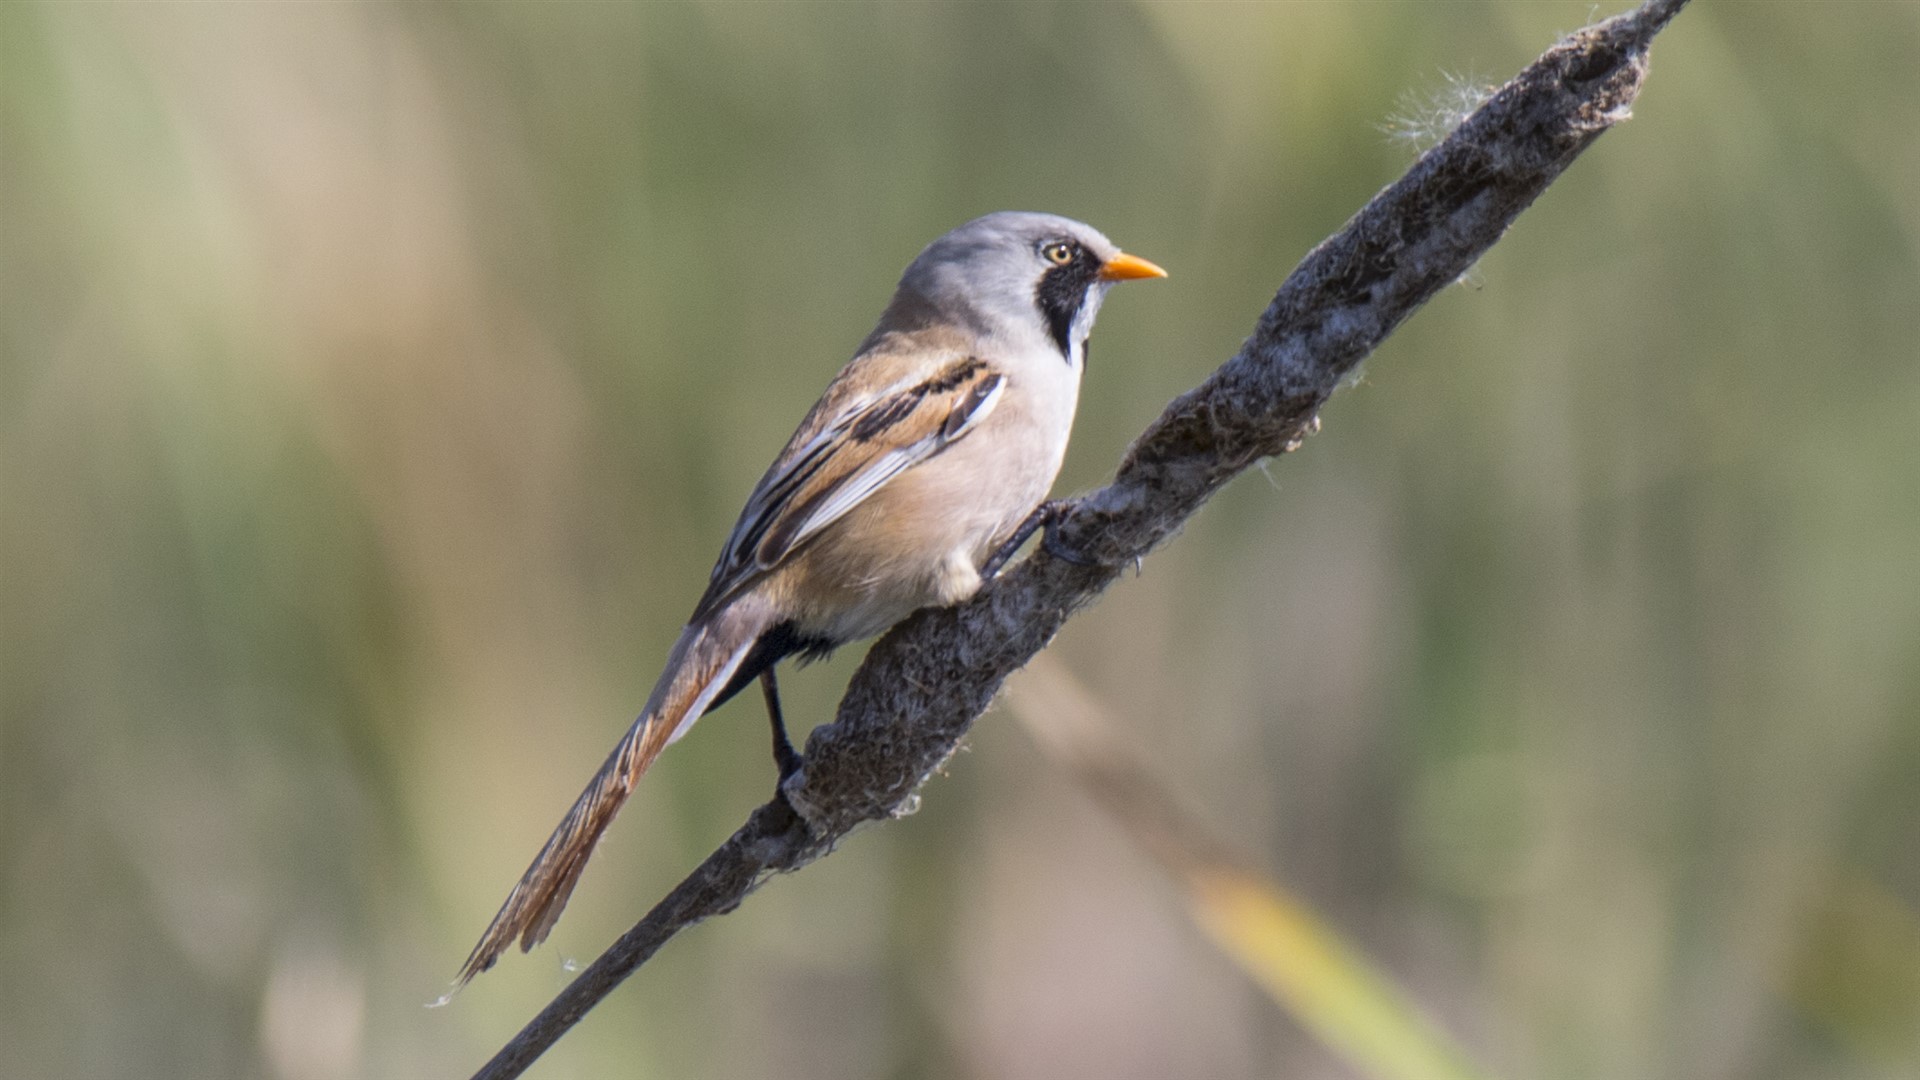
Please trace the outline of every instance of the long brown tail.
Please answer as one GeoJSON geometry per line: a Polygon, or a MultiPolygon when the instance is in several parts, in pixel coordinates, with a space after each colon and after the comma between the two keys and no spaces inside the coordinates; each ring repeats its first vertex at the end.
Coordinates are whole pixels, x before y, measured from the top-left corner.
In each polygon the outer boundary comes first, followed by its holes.
{"type": "Polygon", "coordinates": [[[544,941],[560,916],[595,845],[642,776],[664,748],[696,720],[729,679],[771,620],[751,593],[685,629],[670,655],[668,663],[644,710],[570,809],[506,900],[460,970],[458,981],[463,984],[490,968],[518,936],[523,953],[544,941]]]}

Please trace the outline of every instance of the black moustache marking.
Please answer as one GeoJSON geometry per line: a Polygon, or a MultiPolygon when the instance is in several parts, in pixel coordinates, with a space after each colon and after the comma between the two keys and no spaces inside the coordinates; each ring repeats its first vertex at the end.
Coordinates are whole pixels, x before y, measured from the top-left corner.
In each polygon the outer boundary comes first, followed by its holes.
{"type": "Polygon", "coordinates": [[[1070,243],[1074,258],[1069,263],[1051,268],[1042,275],[1036,287],[1036,305],[1046,322],[1051,336],[1066,359],[1072,356],[1070,336],[1075,317],[1085,302],[1089,288],[1097,281],[1101,267],[1100,262],[1078,243],[1070,243]]]}

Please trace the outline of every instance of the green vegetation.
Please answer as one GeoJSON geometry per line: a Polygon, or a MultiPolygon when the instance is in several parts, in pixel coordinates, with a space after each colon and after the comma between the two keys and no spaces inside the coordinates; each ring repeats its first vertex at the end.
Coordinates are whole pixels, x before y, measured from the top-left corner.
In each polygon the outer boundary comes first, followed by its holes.
{"type": "MultiPolygon", "coordinates": [[[[686,4],[0,4],[0,1075],[334,1078],[460,1075],[487,1055],[767,795],[774,774],[753,694],[710,718],[660,762],[612,831],[551,943],[428,1011],[528,858],[639,706],[746,492],[926,240],[989,209],[1045,209],[1087,220],[1173,275],[1103,312],[1063,490],[1095,485],[1159,407],[1231,353],[1292,263],[1402,169],[1410,151],[1381,127],[1455,94],[1448,72],[1499,79],[1594,13],[1588,3],[686,4]]],[[[1051,655],[1097,692],[1177,790],[1384,973],[1491,1077],[1898,1078],[1920,1066],[1920,109],[1920,4],[1696,4],[1662,35],[1638,117],[1593,148],[1465,282],[1410,321],[1324,413],[1325,433],[1217,499],[1183,536],[1066,632],[1051,655]]],[[[670,946],[533,1071],[534,1077],[1319,1077],[1346,1068],[1215,952],[1168,881],[1004,717],[988,716],[913,817],[877,830],[670,946]]],[[[859,650],[782,680],[798,724],[827,718],[859,650]]]]}

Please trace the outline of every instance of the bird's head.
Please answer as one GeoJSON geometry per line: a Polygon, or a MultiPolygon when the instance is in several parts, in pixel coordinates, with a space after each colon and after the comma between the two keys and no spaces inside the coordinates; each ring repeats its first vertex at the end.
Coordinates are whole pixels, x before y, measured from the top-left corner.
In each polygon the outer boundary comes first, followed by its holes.
{"type": "Polygon", "coordinates": [[[967,223],[934,240],[909,266],[901,279],[900,291],[926,303],[943,316],[1013,344],[1047,342],[1075,369],[1084,364],[1086,340],[1107,289],[1118,281],[1167,276],[1163,269],[1144,259],[1124,253],[1097,230],[1081,222],[1050,214],[1008,211],[990,214],[967,223]]]}

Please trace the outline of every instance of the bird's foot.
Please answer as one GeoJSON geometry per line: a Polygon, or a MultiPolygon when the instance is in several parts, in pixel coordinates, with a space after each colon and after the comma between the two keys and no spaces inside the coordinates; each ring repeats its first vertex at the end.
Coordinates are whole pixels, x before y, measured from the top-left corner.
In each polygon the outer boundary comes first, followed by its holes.
{"type": "Polygon", "coordinates": [[[1096,562],[1080,553],[1072,550],[1056,537],[1053,526],[1068,512],[1071,504],[1053,499],[1038,506],[992,554],[979,571],[982,580],[992,580],[1035,531],[1045,529],[1042,545],[1051,557],[1078,566],[1093,566],[1096,562]]]}
{"type": "Polygon", "coordinates": [[[1090,567],[1097,565],[1096,560],[1080,552],[1067,547],[1052,528],[1048,528],[1042,537],[1042,545],[1051,557],[1075,566],[1090,567]]]}
{"type": "Polygon", "coordinates": [[[774,755],[778,771],[777,783],[783,786],[787,780],[800,771],[805,765],[804,756],[793,748],[790,742],[780,739],[775,742],[774,755]]]}

